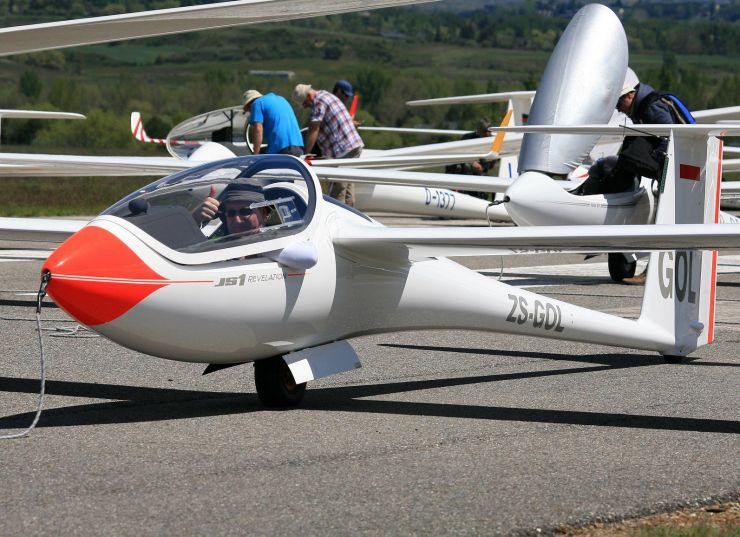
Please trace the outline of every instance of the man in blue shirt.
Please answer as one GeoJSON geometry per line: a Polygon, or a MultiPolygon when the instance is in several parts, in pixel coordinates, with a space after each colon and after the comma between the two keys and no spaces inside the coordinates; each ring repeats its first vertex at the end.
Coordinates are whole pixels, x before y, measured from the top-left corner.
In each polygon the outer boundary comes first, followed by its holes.
{"type": "Polygon", "coordinates": [[[270,154],[289,154],[297,157],[303,155],[303,140],[294,111],[286,99],[271,92],[263,96],[258,90],[249,89],[244,93],[242,99],[244,112],[250,114],[249,122],[253,129],[253,154],[260,154],[263,140],[268,144],[264,152],[270,154]]]}

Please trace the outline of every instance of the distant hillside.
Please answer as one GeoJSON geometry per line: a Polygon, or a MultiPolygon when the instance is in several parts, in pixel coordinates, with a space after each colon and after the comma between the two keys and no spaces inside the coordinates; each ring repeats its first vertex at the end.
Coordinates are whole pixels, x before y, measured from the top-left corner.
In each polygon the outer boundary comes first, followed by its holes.
{"type": "Polygon", "coordinates": [[[445,1],[433,2],[417,6],[414,8],[426,11],[446,11],[460,13],[482,10],[492,8],[496,6],[521,3],[524,0],[443,0],[445,1]]]}
{"type": "MultiPolygon", "coordinates": [[[[0,0],[0,20],[12,25],[25,22],[30,17],[51,20],[120,14],[126,12],[215,3],[219,0],[13,0],[0,0]]],[[[740,20],[740,3],[736,0],[601,0],[603,4],[612,8],[625,19],[641,20],[659,18],[666,18],[679,20],[708,18],[735,21],[740,20]]],[[[550,17],[570,17],[589,0],[443,0],[400,9],[404,9],[425,12],[440,12],[460,14],[475,12],[509,12],[516,11],[523,14],[537,14],[550,17]]]]}
{"type": "MultiPolygon", "coordinates": [[[[715,18],[732,21],[740,21],[740,3],[735,0],[602,0],[598,3],[606,5],[625,18],[632,19],[668,18],[672,19],[715,18]]],[[[516,7],[550,16],[569,17],[589,1],[583,0],[557,0],[553,1],[539,0],[534,1],[520,0],[444,0],[420,5],[410,8],[423,11],[440,11],[456,13],[467,13],[477,11],[488,11],[516,7]]]]}
{"type": "MultiPolygon", "coordinates": [[[[361,95],[359,119],[367,125],[467,128],[482,116],[501,117],[501,107],[487,105],[417,108],[405,107],[406,100],[501,91],[535,89],[548,57],[574,10],[586,0],[555,2],[503,0],[448,0],[435,4],[458,12],[400,8],[210,31],[14,56],[2,59],[0,71],[0,108],[48,108],[87,113],[86,122],[46,122],[15,120],[3,121],[2,144],[65,147],[81,144],[88,148],[148,151],[155,150],[135,143],[129,132],[128,116],[133,109],[144,113],[150,136],[163,136],[171,126],[195,114],[236,104],[247,87],[289,95],[297,82],[310,83],[319,88],[330,88],[339,77],[352,81],[361,95]],[[259,76],[255,72],[294,71],[294,79],[259,76]]],[[[679,94],[692,110],[735,105],[740,102],[740,24],[732,14],[740,9],[740,2],[712,4],[720,8],[709,11],[707,2],[630,2],[631,7],[619,11],[629,39],[630,65],[652,86],[679,94]],[[670,23],[651,14],[671,11],[670,23]]],[[[122,10],[124,3],[101,0],[0,0],[0,16],[10,11],[13,16],[2,19],[6,25],[102,14],[122,10]]],[[[367,134],[368,147],[386,147],[419,142],[399,136],[367,134]]],[[[132,9],[178,5],[178,1],[126,1],[132,9]]],[[[305,112],[296,106],[296,113],[305,121],[305,112]]]]}

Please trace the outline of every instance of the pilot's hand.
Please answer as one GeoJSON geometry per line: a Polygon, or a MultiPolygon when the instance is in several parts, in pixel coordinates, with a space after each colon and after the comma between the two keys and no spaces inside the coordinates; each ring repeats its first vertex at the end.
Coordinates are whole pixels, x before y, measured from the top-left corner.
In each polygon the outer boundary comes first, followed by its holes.
{"type": "Polygon", "coordinates": [[[471,166],[473,174],[478,175],[482,175],[485,171],[483,167],[480,162],[476,161],[471,164],[471,166]]]}
{"type": "Polygon", "coordinates": [[[216,187],[212,185],[208,197],[204,201],[201,207],[199,215],[201,221],[209,221],[213,219],[216,215],[219,209],[220,204],[216,197],[216,187]]]}

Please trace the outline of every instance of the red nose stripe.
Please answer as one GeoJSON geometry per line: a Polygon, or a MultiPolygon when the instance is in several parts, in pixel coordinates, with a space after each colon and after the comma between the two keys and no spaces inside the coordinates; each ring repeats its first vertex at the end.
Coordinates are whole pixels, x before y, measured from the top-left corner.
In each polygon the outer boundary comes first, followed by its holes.
{"type": "Polygon", "coordinates": [[[83,324],[94,325],[110,322],[126,312],[156,290],[166,285],[168,281],[148,267],[134,252],[112,233],[95,226],[87,226],[62,244],[47,260],[42,270],[51,272],[52,277],[48,286],[48,291],[58,305],[83,324]]]}

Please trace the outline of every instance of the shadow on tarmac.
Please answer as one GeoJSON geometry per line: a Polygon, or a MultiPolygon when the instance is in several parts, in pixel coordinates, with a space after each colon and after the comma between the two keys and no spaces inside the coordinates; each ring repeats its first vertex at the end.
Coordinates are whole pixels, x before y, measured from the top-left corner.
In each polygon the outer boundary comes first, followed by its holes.
{"type": "MultiPolygon", "coordinates": [[[[667,366],[659,356],[645,356],[626,354],[609,354],[578,356],[520,351],[384,344],[389,347],[546,359],[571,362],[577,361],[593,365],[549,370],[480,375],[475,376],[310,389],[301,408],[307,410],[446,417],[493,420],[699,432],[740,434],[740,422],[725,420],[594,412],[438,403],[368,400],[363,398],[426,390],[531,378],[588,373],[638,367],[667,366]]],[[[198,391],[50,380],[46,383],[48,395],[116,400],[44,410],[38,427],[57,427],[146,422],[241,414],[263,410],[255,393],[198,391]]],[[[31,379],[0,377],[0,391],[31,394],[38,393],[39,381],[31,379]]],[[[33,417],[33,412],[0,417],[0,429],[25,428],[33,417]]],[[[693,362],[689,366],[735,366],[714,362],[693,362]]]]}

